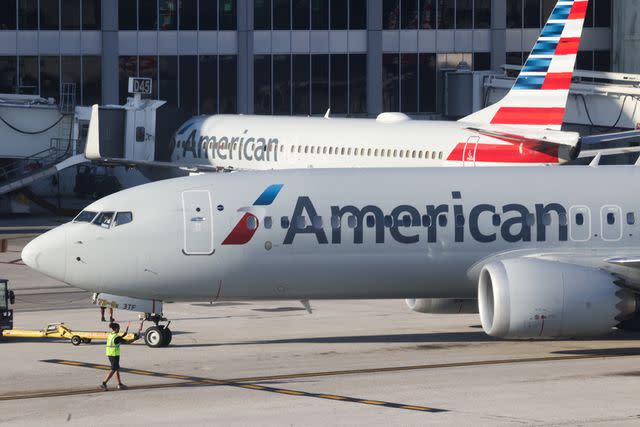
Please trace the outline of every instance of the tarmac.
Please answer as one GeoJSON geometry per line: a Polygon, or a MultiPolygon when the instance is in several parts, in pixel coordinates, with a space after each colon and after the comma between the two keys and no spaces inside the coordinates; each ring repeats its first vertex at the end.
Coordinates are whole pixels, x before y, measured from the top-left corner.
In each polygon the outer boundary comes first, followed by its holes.
{"type": "MultiPolygon", "coordinates": [[[[0,425],[176,425],[291,425],[295,426],[362,425],[637,425],[640,421],[640,343],[638,334],[619,332],[589,340],[511,341],[491,339],[482,332],[477,315],[434,315],[414,313],[399,300],[365,301],[311,301],[312,315],[298,301],[199,303],[166,303],[165,314],[172,322],[173,342],[168,348],[150,349],[142,341],[122,347],[122,376],[129,389],[117,392],[113,381],[108,392],[98,390],[105,373],[104,343],[96,342],[75,347],[67,341],[7,339],[0,343],[0,425]]],[[[15,328],[41,330],[47,323],[64,322],[76,330],[106,330],[98,309],[90,303],[90,294],[37,274],[20,262],[20,251],[28,239],[10,240],[9,251],[0,255],[0,278],[7,278],[16,295],[15,328]]],[[[137,330],[137,313],[115,312],[116,320],[137,330]]]]}

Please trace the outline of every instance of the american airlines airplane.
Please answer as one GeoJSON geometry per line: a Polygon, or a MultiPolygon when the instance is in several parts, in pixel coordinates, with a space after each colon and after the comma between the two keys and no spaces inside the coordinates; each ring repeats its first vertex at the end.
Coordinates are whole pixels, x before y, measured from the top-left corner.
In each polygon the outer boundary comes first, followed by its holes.
{"type": "MultiPolygon", "coordinates": [[[[414,121],[402,113],[383,113],[375,120],[368,119],[223,115],[194,117],[178,129],[171,142],[171,162],[137,161],[102,157],[98,138],[87,141],[87,158],[131,165],[198,169],[203,171],[239,169],[261,170],[303,168],[468,166],[562,164],[579,157],[592,157],[596,153],[582,149],[594,143],[631,137],[639,133],[635,132],[583,138],[576,132],[565,132],[561,129],[587,8],[588,0],[558,1],[512,89],[500,102],[458,121],[414,121]]],[[[98,127],[98,108],[94,106],[91,123],[98,127]]],[[[630,150],[614,150],[602,154],[615,154],[630,150]]]]}
{"type": "MultiPolygon", "coordinates": [[[[419,311],[449,312],[466,309],[477,298],[483,329],[492,336],[510,338],[568,337],[606,333],[624,320],[637,317],[640,286],[640,200],[640,166],[596,166],[575,167],[321,169],[210,174],[165,180],[128,189],[92,203],[74,220],[31,241],[21,253],[25,264],[59,281],[93,292],[151,301],[277,300],[412,298],[419,311]]],[[[147,342],[156,347],[165,343],[161,314],[146,316],[157,324],[148,330],[147,342]]]]}

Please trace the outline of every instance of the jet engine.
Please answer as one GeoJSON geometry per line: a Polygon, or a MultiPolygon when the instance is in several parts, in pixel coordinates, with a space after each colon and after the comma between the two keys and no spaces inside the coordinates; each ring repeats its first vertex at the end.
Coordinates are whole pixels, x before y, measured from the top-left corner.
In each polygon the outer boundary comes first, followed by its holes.
{"type": "Polygon", "coordinates": [[[553,261],[523,258],[505,260],[491,263],[485,266],[480,273],[478,289],[478,304],[483,329],[489,335],[502,338],[559,338],[603,334],[608,332],[621,321],[635,313],[637,308],[635,295],[617,286],[613,276],[601,270],[553,261]]]}
{"type": "Polygon", "coordinates": [[[444,314],[459,314],[478,313],[478,309],[477,300],[473,299],[406,299],[405,301],[408,307],[413,311],[421,313],[444,314]]]}

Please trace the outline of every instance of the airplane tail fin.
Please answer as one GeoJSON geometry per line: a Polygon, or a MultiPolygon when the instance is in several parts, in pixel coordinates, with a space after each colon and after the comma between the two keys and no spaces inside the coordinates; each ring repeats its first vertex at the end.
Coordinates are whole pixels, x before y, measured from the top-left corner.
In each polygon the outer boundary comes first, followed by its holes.
{"type": "Polygon", "coordinates": [[[541,129],[561,130],[567,101],[589,0],[558,0],[531,53],[512,88],[502,100],[495,104],[459,120],[467,123],[514,126],[541,129]]]}

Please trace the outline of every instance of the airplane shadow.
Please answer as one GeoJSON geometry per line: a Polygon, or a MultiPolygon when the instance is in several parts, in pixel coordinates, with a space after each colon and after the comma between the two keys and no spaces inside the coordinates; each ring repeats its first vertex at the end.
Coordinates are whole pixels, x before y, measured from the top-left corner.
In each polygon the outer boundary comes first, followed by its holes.
{"type": "Polygon", "coordinates": [[[298,338],[269,340],[262,340],[242,342],[218,343],[186,344],[172,344],[171,347],[188,348],[226,346],[260,345],[301,343],[314,344],[332,344],[365,343],[379,344],[390,343],[422,343],[445,342],[457,343],[462,342],[468,343],[473,342],[489,342],[498,340],[488,336],[482,332],[455,332],[451,333],[400,334],[388,335],[366,335],[323,337],[298,338]]]}

